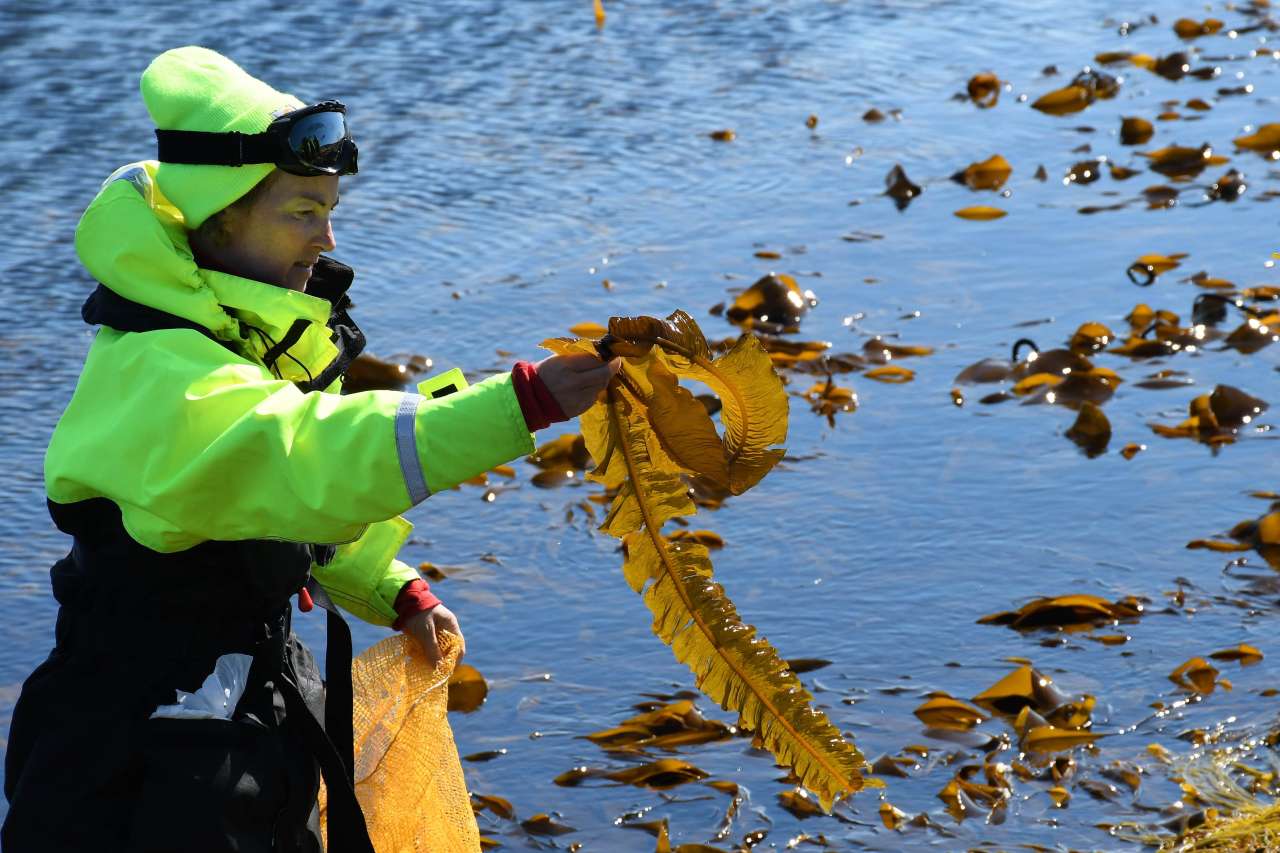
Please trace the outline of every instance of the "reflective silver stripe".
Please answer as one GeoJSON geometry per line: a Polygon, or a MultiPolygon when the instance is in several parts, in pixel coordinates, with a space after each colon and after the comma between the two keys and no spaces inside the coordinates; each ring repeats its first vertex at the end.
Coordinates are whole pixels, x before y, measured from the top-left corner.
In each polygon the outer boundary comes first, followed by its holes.
{"type": "Polygon", "coordinates": [[[395,424],[396,446],[403,475],[410,499],[415,506],[427,499],[430,494],[418,452],[415,428],[417,411],[423,399],[420,394],[404,393],[396,413],[395,424]]]}

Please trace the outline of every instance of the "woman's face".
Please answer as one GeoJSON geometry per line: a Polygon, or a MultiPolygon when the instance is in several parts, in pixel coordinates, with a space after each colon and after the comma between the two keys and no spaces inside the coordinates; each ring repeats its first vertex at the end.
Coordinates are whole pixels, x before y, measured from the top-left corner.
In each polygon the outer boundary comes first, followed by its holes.
{"type": "Polygon", "coordinates": [[[332,251],[336,246],[330,218],[338,203],[339,178],[335,176],[302,177],[277,170],[267,180],[271,182],[250,206],[229,208],[223,222],[225,239],[221,245],[200,247],[203,265],[246,278],[303,292],[319,255],[332,251]]]}

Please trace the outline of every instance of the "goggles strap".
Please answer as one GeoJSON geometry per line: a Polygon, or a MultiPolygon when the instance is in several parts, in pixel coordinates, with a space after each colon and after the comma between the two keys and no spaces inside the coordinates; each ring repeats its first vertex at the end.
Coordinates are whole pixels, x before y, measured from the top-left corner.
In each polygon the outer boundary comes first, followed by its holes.
{"type": "Polygon", "coordinates": [[[157,158],[160,162],[179,164],[237,166],[252,164],[275,163],[279,156],[279,144],[271,133],[245,134],[236,131],[228,132],[212,132],[156,129],[158,147],[157,158]]]}

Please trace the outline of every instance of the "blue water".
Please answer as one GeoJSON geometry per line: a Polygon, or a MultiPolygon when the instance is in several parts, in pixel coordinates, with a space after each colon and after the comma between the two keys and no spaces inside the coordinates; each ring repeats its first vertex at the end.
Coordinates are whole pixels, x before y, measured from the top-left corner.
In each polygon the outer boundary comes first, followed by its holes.
{"type": "MultiPolygon", "coordinates": [[[[1199,269],[1243,285],[1276,284],[1276,167],[1230,144],[1247,126],[1279,120],[1280,80],[1266,31],[1180,43],[1169,26],[1180,15],[1249,24],[1241,12],[1186,3],[888,2],[607,2],[608,24],[597,31],[589,2],[243,3],[174,7],[162,18],[107,4],[10,2],[0,8],[0,109],[11,121],[0,141],[0,192],[8,228],[0,259],[10,321],[0,328],[0,416],[8,488],[0,490],[0,724],[5,725],[22,679],[49,649],[54,611],[45,572],[68,546],[44,512],[40,459],[91,339],[77,312],[92,283],[72,252],[73,225],[103,178],[120,164],[151,155],[151,127],[136,88],[139,72],[162,49],[193,42],[221,50],[283,91],[348,102],[361,149],[361,174],[343,181],[336,256],[358,268],[358,317],[378,354],[419,353],[477,376],[538,355],[538,341],[613,315],[690,311],[712,338],[736,333],[706,310],[771,269],[791,273],[821,299],[799,334],[854,352],[873,334],[936,348],[904,386],[847,375],[860,407],[830,425],[793,398],[788,461],[750,493],[695,521],[724,535],[715,570],[742,613],[788,657],[826,657],[834,664],[804,677],[828,712],[871,759],[919,742],[934,751],[908,779],[891,779],[882,797],[912,815],[926,810],[941,830],[885,831],[874,791],[853,799],[854,822],[795,818],[777,805],[780,771],[737,741],[692,748],[680,756],[751,791],[724,848],[760,828],[778,848],[803,830],[849,849],[912,850],[1037,843],[1052,848],[1129,849],[1094,824],[1157,820],[1179,791],[1145,749],[1152,741],[1186,757],[1191,727],[1265,733],[1274,716],[1276,591],[1249,593],[1223,569],[1229,557],[1183,547],[1267,510],[1249,491],[1280,488],[1271,412],[1222,450],[1153,435],[1147,424],[1180,422],[1191,397],[1226,382],[1277,404],[1277,347],[1246,355],[1213,346],[1156,363],[1097,357],[1127,380],[1104,408],[1114,429],[1109,453],[1090,460],[1062,435],[1076,415],[1060,406],[978,405],[987,388],[971,388],[961,409],[948,396],[957,372],[1025,337],[1057,347],[1085,320],[1120,330],[1137,301],[1189,315],[1199,269]],[[1182,696],[1165,677],[1180,662],[1246,640],[1268,655],[1257,667],[1221,666],[1235,688],[1077,754],[1077,783],[1120,759],[1147,769],[1140,792],[1102,803],[1077,787],[1066,810],[1052,810],[1044,782],[1017,783],[1003,824],[952,820],[935,795],[959,765],[982,754],[927,736],[911,712],[933,689],[971,697],[1028,657],[1067,692],[1097,695],[1096,728],[1115,733],[1148,717],[1150,703],[1182,696]],[[1163,123],[1143,150],[1208,142],[1232,160],[1187,184],[1178,207],[1077,214],[1078,207],[1128,200],[1167,178],[1148,171],[1126,181],[1063,185],[1070,164],[1101,155],[1137,169],[1146,163],[1117,140],[1121,115],[1156,116],[1163,101],[1199,97],[1214,109],[1163,123]],[[1073,637],[1058,647],[974,620],[1037,596],[1077,592],[1148,597],[1149,612],[1118,648],[1073,637]],[[1219,79],[1169,81],[1135,68],[1108,69],[1124,78],[1119,96],[1070,117],[1045,116],[1027,102],[1066,82],[1101,50],[1203,51],[1191,64],[1221,66],[1219,79]],[[947,181],[950,173],[999,151],[1014,165],[1006,199],[947,181]],[[1141,253],[1190,253],[1148,290],[1131,285],[1123,271],[1141,253]],[[991,69],[1010,85],[991,111],[952,98],[974,73],[991,69]],[[1244,171],[1250,188],[1238,202],[1193,206],[1203,187],[1231,166],[1244,171]],[[894,163],[926,190],[903,212],[879,194],[894,163]],[[1133,383],[1161,368],[1187,371],[1195,388],[1146,391],[1133,383]],[[952,211],[984,202],[1009,211],[995,222],[961,221],[952,211]],[[1179,577],[1187,581],[1187,607],[1164,610],[1179,577]],[[860,118],[869,107],[902,113],[875,125],[860,118]],[[1129,441],[1148,446],[1130,461],[1117,452],[1129,441]],[[1220,96],[1217,89],[1247,84],[1251,96],[1220,96]],[[1120,21],[1160,20],[1120,35],[1120,21]],[[727,127],[737,139],[715,143],[706,134],[727,127]]],[[[521,817],[554,810],[579,831],[554,841],[608,851],[651,850],[651,837],[613,825],[625,811],[670,818],[675,843],[708,842],[726,805],[724,795],[691,785],[663,795],[628,787],[557,788],[550,779],[574,765],[621,766],[580,736],[619,723],[643,694],[691,688],[691,676],[650,633],[648,612],[621,579],[615,543],[564,511],[589,489],[538,490],[520,461],[515,486],[487,502],[476,487],[436,496],[408,516],[418,526],[404,559],[463,568],[435,589],[461,617],[472,662],[491,682],[482,710],[452,719],[462,753],[506,747],[501,759],[466,766],[472,790],[510,798],[521,817]]],[[[483,828],[512,849],[551,844],[484,815],[483,828]]],[[[320,619],[301,620],[307,641],[323,646],[320,619]]],[[[373,644],[382,631],[358,625],[357,643],[373,644]]],[[[1242,572],[1271,576],[1255,553],[1242,572]]]]}

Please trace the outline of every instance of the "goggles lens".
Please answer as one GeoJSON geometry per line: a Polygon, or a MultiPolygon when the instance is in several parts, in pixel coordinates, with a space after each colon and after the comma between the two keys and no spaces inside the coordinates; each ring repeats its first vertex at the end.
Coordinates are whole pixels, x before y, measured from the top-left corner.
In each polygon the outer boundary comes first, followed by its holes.
{"type": "Polygon", "coordinates": [[[337,174],[343,163],[347,149],[348,133],[344,114],[336,111],[325,111],[308,114],[293,122],[288,135],[288,146],[301,164],[324,173],[337,174]]]}

